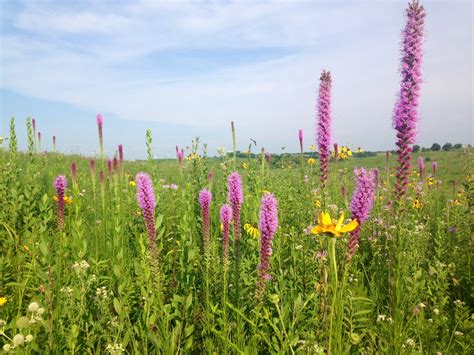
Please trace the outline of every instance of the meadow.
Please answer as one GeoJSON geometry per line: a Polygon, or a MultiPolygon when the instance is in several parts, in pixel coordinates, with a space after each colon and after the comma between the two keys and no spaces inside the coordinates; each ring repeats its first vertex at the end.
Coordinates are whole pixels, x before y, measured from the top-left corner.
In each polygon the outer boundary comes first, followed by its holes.
{"type": "Polygon", "coordinates": [[[406,11],[407,22],[402,34],[400,74],[402,78],[393,113],[394,145],[391,151],[370,154],[361,148],[335,145],[332,139],[331,72],[321,72],[316,111],[316,137],[295,128],[295,142],[299,140],[299,154],[271,154],[254,142],[243,152],[236,151],[247,138],[240,136],[238,128],[232,121],[226,143],[233,147],[229,153],[219,149],[217,158],[196,138],[188,148],[176,148],[176,160],[153,160],[152,132],[147,130],[143,146],[147,148],[148,160],[127,161],[127,148],[118,143],[116,152],[104,152],[104,142],[113,126],[97,114],[98,155],[91,157],[58,153],[53,135],[53,152],[44,152],[35,119],[26,118],[27,150],[19,151],[17,135],[21,122],[11,118],[9,137],[0,141],[0,341],[3,353],[154,354],[271,354],[347,354],[386,353],[473,354],[474,292],[472,279],[474,180],[472,148],[413,153],[418,128],[425,11],[417,0],[411,2],[406,11]]]}

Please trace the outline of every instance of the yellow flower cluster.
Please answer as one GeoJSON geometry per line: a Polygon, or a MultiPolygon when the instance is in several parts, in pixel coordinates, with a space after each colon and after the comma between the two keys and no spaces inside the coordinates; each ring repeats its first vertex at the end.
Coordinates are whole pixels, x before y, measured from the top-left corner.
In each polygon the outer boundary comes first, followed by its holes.
{"type": "Polygon", "coordinates": [[[412,207],[416,209],[420,209],[422,206],[422,204],[420,200],[416,197],[415,197],[412,203],[412,207]]]}
{"type": "MultiPolygon", "coordinates": [[[[345,160],[353,156],[353,154],[349,146],[343,146],[338,149],[337,156],[338,160],[345,160]]],[[[336,154],[335,150],[334,152],[334,156],[336,154]]]]}
{"type": "Polygon", "coordinates": [[[344,218],[344,214],[341,215],[338,221],[332,220],[330,214],[327,212],[321,212],[318,217],[318,225],[312,228],[311,233],[316,234],[326,233],[331,234],[337,237],[341,236],[341,235],[352,231],[356,229],[359,224],[355,218],[350,222],[345,225],[343,225],[344,218]]]}
{"type": "MultiPolygon", "coordinates": [[[[73,202],[73,198],[70,196],[64,196],[63,199],[64,203],[67,204],[72,204],[73,202]]],[[[56,194],[53,198],[54,201],[57,202],[58,202],[58,197],[56,194]]]]}
{"type": "Polygon", "coordinates": [[[255,227],[251,224],[250,223],[246,223],[244,226],[244,229],[247,234],[255,239],[259,237],[260,235],[260,231],[255,227]]]}

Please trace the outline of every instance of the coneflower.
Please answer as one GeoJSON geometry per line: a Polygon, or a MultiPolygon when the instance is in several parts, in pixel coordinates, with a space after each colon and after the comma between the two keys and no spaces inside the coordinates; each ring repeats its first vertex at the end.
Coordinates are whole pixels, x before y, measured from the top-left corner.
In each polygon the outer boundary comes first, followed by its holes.
{"type": "Polygon", "coordinates": [[[77,184],[77,167],[75,162],[72,162],[71,167],[71,171],[73,183],[73,186],[76,182],[77,184]]]}
{"type": "Polygon", "coordinates": [[[199,203],[201,207],[202,221],[202,230],[203,242],[204,254],[207,259],[210,255],[210,249],[211,245],[210,240],[210,206],[212,199],[212,194],[209,190],[205,189],[200,191],[199,196],[199,203]]]}
{"type": "Polygon", "coordinates": [[[319,92],[317,106],[318,119],[317,126],[317,137],[320,165],[321,181],[323,188],[326,184],[328,176],[328,168],[330,155],[331,137],[331,84],[332,86],[331,76],[329,71],[323,70],[320,80],[319,92]]]}
{"type": "Polygon", "coordinates": [[[103,139],[103,118],[101,114],[98,114],[96,118],[96,120],[98,128],[99,142],[101,153],[102,161],[104,156],[103,139]]]}
{"type": "Polygon", "coordinates": [[[138,173],[135,178],[137,190],[137,200],[140,207],[145,221],[147,233],[148,234],[149,246],[152,257],[156,256],[156,243],[155,245],[156,238],[155,223],[154,218],[155,202],[155,198],[153,186],[151,179],[149,175],[145,173],[138,173]]]}
{"type": "Polygon", "coordinates": [[[425,161],[423,157],[419,157],[418,159],[418,163],[420,179],[422,182],[424,178],[425,166],[425,161]]]}
{"type": "Polygon", "coordinates": [[[260,254],[258,268],[258,277],[256,295],[257,299],[261,299],[262,296],[265,289],[265,282],[271,279],[271,275],[269,274],[270,266],[270,258],[272,254],[272,241],[277,230],[278,226],[278,212],[277,201],[272,193],[266,193],[262,199],[261,203],[259,219],[259,227],[261,232],[260,247],[260,254]]]}
{"type": "Polygon", "coordinates": [[[348,241],[346,257],[350,260],[355,254],[358,247],[361,227],[369,216],[372,208],[376,189],[376,174],[372,171],[361,168],[354,171],[356,182],[356,187],[351,201],[350,208],[352,220],[353,219],[357,220],[358,224],[357,228],[351,232],[348,241]]]}
{"type": "Polygon", "coordinates": [[[232,217],[232,209],[228,204],[224,204],[221,208],[220,213],[220,218],[222,225],[222,231],[223,235],[222,244],[222,248],[223,260],[224,268],[227,269],[229,264],[229,236],[230,224],[232,217]]]}
{"type": "Polygon", "coordinates": [[[59,229],[63,229],[64,225],[64,196],[65,190],[67,186],[67,180],[65,176],[61,175],[57,176],[54,182],[54,187],[56,192],[57,200],[57,221],[58,227],[59,229]]]}
{"type": "Polygon", "coordinates": [[[424,9],[417,0],[413,0],[406,11],[407,21],[406,26],[403,32],[402,57],[400,68],[401,76],[401,86],[394,112],[393,122],[395,130],[397,131],[397,160],[398,164],[397,169],[395,189],[394,193],[398,200],[406,195],[407,187],[409,180],[410,164],[412,149],[415,140],[418,121],[418,108],[421,79],[422,45],[424,33],[424,23],[425,13],[424,9]]]}
{"type": "Polygon", "coordinates": [[[124,159],[124,157],[123,146],[124,145],[120,144],[118,146],[119,157],[119,161],[122,166],[124,159]]]}

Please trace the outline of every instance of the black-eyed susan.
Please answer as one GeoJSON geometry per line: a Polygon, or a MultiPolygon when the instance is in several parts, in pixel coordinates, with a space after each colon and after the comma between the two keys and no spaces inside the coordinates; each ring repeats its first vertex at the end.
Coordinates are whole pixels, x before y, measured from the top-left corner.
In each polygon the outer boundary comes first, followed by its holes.
{"type": "Polygon", "coordinates": [[[255,239],[259,237],[260,236],[260,232],[258,228],[254,227],[252,224],[248,223],[247,222],[244,226],[244,229],[247,234],[248,235],[255,239]]]}
{"type": "Polygon", "coordinates": [[[341,215],[338,221],[332,220],[330,214],[327,212],[321,212],[318,217],[318,225],[314,227],[311,231],[312,234],[319,234],[326,233],[331,234],[336,237],[338,237],[344,234],[352,231],[356,229],[359,224],[358,224],[357,220],[353,219],[352,221],[347,224],[343,225],[344,218],[344,214],[341,215]]]}
{"type": "Polygon", "coordinates": [[[433,177],[429,177],[428,180],[428,186],[434,186],[436,182],[434,178],[433,177]]]}
{"type": "Polygon", "coordinates": [[[412,203],[412,207],[416,209],[420,209],[422,207],[422,203],[421,202],[418,198],[414,198],[413,202],[412,203]]]}
{"type": "Polygon", "coordinates": [[[248,163],[244,162],[243,164],[242,162],[242,168],[246,170],[247,170],[249,166],[248,167],[248,163]]]}
{"type": "MultiPolygon", "coordinates": [[[[70,196],[65,196],[64,195],[63,200],[65,204],[69,204],[73,203],[73,198],[70,196]]],[[[53,197],[54,202],[58,202],[58,196],[56,195],[54,196],[53,197]]]]}
{"type": "Polygon", "coordinates": [[[316,164],[316,160],[315,159],[311,157],[312,158],[307,159],[309,160],[307,161],[309,165],[313,165],[316,164]]]}

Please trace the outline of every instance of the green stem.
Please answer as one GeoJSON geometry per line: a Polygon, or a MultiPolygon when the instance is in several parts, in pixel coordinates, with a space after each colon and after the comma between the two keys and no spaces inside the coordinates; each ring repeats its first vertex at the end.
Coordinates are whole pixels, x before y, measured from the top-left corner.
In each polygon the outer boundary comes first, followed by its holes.
{"type": "Polygon", "coordinates": [[[328,346],[328,354],[330,354],[331,350],[333,334],[332,334],[334,314],[335,312],[335,307],[337,296],[338,279],[338,275],[336,259],[336,237],[329,237],[328,247],[330,262],[331,277],[332,297],[330,317],[329,341],[328,346]]]}

